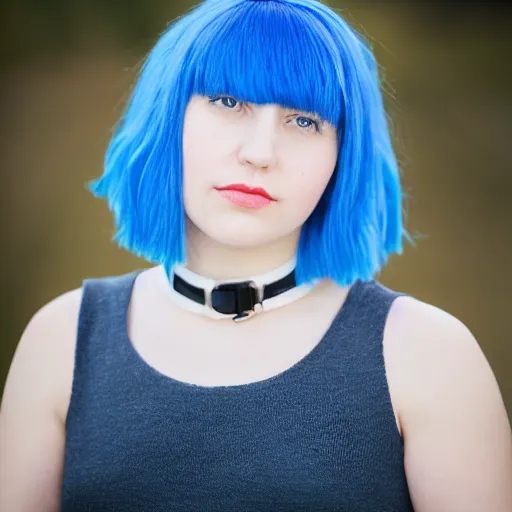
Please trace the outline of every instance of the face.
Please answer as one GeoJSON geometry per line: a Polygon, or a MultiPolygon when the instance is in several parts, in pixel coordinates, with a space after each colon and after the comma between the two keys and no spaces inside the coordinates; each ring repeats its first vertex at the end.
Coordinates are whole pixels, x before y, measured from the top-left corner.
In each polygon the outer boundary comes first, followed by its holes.
{"type": "Polygon", "coordinates": [[[183,137],[183,186],[184,204],[188,223],[200,232],[220,244],[239,247],[251,247],[267,245],[286,237],[298,239],[301,227],[315,208],[333,173],[338,153],[336,128],[328,123],[323,123],[313,115],[272,105],[245,104],[230,96],[208,97],[195,95],[189,102],[185,115],[183,137]]]}

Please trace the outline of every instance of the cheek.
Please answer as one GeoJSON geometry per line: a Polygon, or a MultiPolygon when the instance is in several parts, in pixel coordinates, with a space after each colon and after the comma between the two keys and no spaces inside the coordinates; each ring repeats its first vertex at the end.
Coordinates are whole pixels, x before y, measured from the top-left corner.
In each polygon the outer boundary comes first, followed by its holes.
{"type": "Polygon", "coordinates": [[[196,137],[194,132],[193,136],[184,129],[183,140],[183,173],[182,177],[183,197],[185,209],[188,215],[190,209],[194,210],[198,200],[197,196],[202,187],[204,179],[204,172],[201,172],[204,168],[206,158],[204,148],[201,142],[196,137]]]}
{"type": "Polygon", "coordinates": [[[207,137],[205,131],[200,127],[192,125],[185,125],[183,133],[183,161],[184,175],[191,174],[196,174],[201,169],[204,162],[207,161],[211,153],[211,137],[207,137]]]}
{"type": "Polygon", "coordinates": [[[191,122],[183,128],[183,162],[182,189],[185,212],[194,223],[199,224],[212,205],[209,201],[216,196],[212,194],[212,188],[219,183],[223,173],[219,176],[219,169],[226,168],[226,160],[229,150],[223,142],[227,139],[218,128],[208,121],[207,115],[197,122],[191,122]]]}
{"type": "Polygon", "coordinates": [[[330,180],[336,165],[338,154],[337,149],[335,144],[324,144],[312,151],[305,151],[297,158],[295,166],[296,174],[296,178],[292,181],[296,184],[294,187],[295,195],[295,201],[301,204],[311,210],[316,206],[330,180]]]}
{"type": "Polygon", "coordinates": [[[205,187],[202,186],[210,187],[216,184],[219,179],[219,170],[225,169],[231,156],[233,143],[229,133],[224,132],[217,126],[205,125],[208,123],[203,123],[203,126],[192,126],[187,130],[185,127],[183,135],[183,186],[187,188],[187,184],[198,191],[205,187]]]}

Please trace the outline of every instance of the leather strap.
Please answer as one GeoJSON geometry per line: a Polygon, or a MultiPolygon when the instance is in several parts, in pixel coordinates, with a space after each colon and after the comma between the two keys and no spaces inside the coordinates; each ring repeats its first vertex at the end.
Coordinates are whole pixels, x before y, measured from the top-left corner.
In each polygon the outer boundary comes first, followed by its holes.
{"type": "Polygon", "coordinates": [[[173,284],[173,288],[182,295],[202,305],[208,306],[219,313],[227,315],[236,315],[235,320],[239,320],[247,316],[248,312],[253,312],[257,304],[288,291],[296,286],[295,271],[292,271],[286,276],[263,287],[262,297],[258,297],[259,293],[257,287],[250,281],[227,283],[220,284],[214,287],[211,293],[211,304],[207,304],[208,295],[204,289],[192,285],[179,276],[174,273],[173,284]]]}

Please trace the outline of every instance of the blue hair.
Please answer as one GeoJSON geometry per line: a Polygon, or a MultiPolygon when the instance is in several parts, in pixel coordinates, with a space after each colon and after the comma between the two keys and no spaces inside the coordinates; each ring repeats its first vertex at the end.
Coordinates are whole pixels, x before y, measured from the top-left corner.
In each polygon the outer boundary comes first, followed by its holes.
{"type": "Polygon", "coordinates": [[[113,239],[122,247],[148,261],[164,265],[167,272],[176,264],[186,262],[185,239],[185,215],[182,196],[182,132],[185,110],[192,95],[214,96],[223,94],[256,104],[275,104],[316,114],[337,127],[339,155],[333,176],[317,206],[302,228],[297,255],[297,279],[299,283],[329,277],[341,285],[352,284],[356,279],[371,280],[382,269],[391,253],[402,254],[402,197],[398,165],[392,147],[380,86],[377,65],[369,45],[338,15],[316,0],[206,0],[170,25],[157,42],[145,62],[127,107],[116,129],[106,154],[104,175],[89,186],[94,194],[105,199],[114,215],[117,231],[113,239]]]}

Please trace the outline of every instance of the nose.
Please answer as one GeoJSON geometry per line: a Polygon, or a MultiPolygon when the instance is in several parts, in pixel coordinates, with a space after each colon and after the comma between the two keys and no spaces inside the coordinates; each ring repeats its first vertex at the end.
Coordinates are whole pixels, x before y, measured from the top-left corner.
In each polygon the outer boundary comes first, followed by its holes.
{"type": "Polygon", "coordinates": [[[240,147],[239,154],[239,159],[242,164],[250,166],[260,170],[268,170],[273,168],[276,163],[276,139],[277,131],[278,109],[274,106],[264,106],[256,109],[257,111],[253,113],[243,134],[243,140],[240,147]]]}

